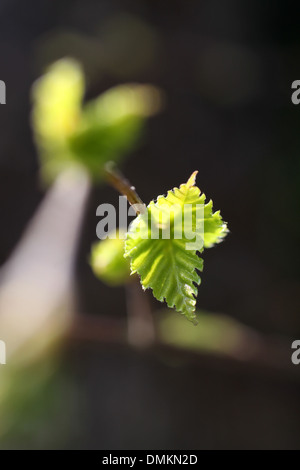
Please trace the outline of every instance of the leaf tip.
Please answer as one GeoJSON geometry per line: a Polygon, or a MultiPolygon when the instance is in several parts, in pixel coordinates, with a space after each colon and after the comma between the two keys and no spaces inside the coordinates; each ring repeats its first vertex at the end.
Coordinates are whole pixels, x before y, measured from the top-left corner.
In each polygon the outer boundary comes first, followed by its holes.
{"type": "Polygon", "coordinates": [[[194,171],[190,177],[187,182],[187,187],[189,188],[195,185],[196,181],[196,177],[198,173],[198,170],[197,170],[195,171],[194,171]]]}

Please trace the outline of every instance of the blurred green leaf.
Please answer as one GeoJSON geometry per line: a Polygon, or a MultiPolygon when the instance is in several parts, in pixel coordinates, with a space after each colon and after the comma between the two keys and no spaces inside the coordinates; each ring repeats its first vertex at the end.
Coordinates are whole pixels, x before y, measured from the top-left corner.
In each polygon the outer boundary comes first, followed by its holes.
{"type": "Polygon", "coordinates": [[[84,107],[79,125],[69,140],[69,147],[75,159],[80,162],[85,164],[96,179],[102,176],[104,164],[109,160],[118,161],[135,146],[138,141],[144,126],[145,118],[154,113],[158,107],[158,93],[152,86],[131,84],[133,85],[122,85],[109,90],[99,97],[89,103],[84,107]]]}
{"type": "Polygon", "coordinates": [[[34,85],[32,91],[33,104],[32,121],[35,138],[41,157],[43,175],[47,181],[51,180],[64,168],[69,165],[72,157],[69,150],[68,138],[74,131],[80,120],[82,102],[84,91],[84,79],[82,70],[79,64],[75,61],[71,59],[62,59],[49,67],[47,71],[34,85]]]}
{"type": "Polygon", "coordinates": [[[158,311],[156,315],[158,334],[162,342],[173,346],[191,350],[206,351],[222,354],[236,355],[241,357],[243,344],[248,344],[249,335],[252,333],[245,327],[226,315],[211,313],[200,311],[196,312],[200,327],[195,329],[189,322],[183,321],[181,316],[174,316],[171,310],[167,309],[162,311],[158,311]]]}
{"type": "Polygon", "coordinates": [[[96,276],[104,282],[112,286],[122,285],[130,280],[130,261],[124,258],[124,234],[126,233],[119,231],[116,235],[115,239],[110,238],[97,242],[92,246],[90,262],[93,271],[96,276]]]}
{"type": "Polygon", "coordinates": [[[158,111],[160,104],[160,96],[157,89],[149,85],[123,85],[114,87],[82,107],[82,101],[84,93],[84,79],[81,67],[77,62],[71,59],[62,59],[51,66],[45,74],[33,85],[33,105],[32,120],[36,143],[40,153],[42,165],[42,172],[46,181],[50,181],[58,175],[65,167],[82,165],[90,174],[93,179],[98,180],[102,178],[104,164],[109,160],[119,161],[124,155],[133,149],[140,137],[146,118],[158,111]]]}

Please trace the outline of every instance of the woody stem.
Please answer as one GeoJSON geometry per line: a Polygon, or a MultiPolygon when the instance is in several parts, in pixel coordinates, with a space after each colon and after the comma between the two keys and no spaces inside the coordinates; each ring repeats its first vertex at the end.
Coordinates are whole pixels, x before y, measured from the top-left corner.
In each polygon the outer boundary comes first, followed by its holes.
{"type": "Polygon", "coordinates": [[[137,214],[144,213],[146,212],[146,207],[145,205],[135,190],[135,188],[130,183],[121,173],[114,165],[111,161],[105,166],[105,172],[106,180],[118,191],[127,198],[129,204],[133,207],[137,214]]]}

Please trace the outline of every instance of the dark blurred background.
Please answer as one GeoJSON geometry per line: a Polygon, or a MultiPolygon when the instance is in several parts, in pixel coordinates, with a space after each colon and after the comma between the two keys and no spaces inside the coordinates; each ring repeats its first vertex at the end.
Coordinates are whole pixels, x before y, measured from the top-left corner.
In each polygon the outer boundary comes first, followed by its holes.
{"type": "MultiPolygon", "coordinates": [[[[38,182],[39,163],[30,128],[30,87],[50,62],[65,56],[73,56],[82,62],[87,78],[87,99],[93,98],[113,85],[125,82],[153,83],[165,91],[166,106],[162,113],[150,120],[142,144],[121,167],[146,202],[185,181],[194,169],[199,169],[198,184],[229,224],[230,234],[223,244],[204,254],[205,267],[197,305],[202,309],[227,315],[267,336],[283,337],[288,345],[300,335],[299,248],[300,139],[299,135],[300,109],[291,103],[291,83],[300,77],[300,45],[299,22],[292,2],[257,0],[200,1],[112,0],[59,1],[49,0],[0,0],[0,78],[7,84],[7,104],[0,107],[0,262],[7,260],[44,194],[38,182]]],[[[37,431],[31,434],[26,428],[16,442],[23,447],[68,447],[109,449],[160,448],[300,448],[299,381],[295,375],[281,374],[219,358],[206,356],[192,357],[154,352],[137,352],[126,347],[89,344],[73,345],[66,351],[62,368],[72,385],[58,385],[58,397],[37,431]],[[68,431],[58,438],[55,429],[58,414],[68,431]]],[[[101,202],[118,203],[118,195],[105,185],[93,190],[85,216],[77,262],[77,309],[82,314],[126,317],[125,295],[122,288],[108,288],[95,278],[87,262],[91,243],[95,240],[96,208],[101,202]]],[[[290,350],[285,360],[290,364],[290,350]]],[[[160,306],[153,300],[153,309],[160,306]]]]}

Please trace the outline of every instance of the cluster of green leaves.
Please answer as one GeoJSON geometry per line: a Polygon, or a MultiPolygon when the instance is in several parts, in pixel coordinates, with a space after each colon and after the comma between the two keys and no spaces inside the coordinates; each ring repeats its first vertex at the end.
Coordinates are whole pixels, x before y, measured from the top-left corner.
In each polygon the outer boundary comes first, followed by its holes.
{"type": "MultiPolygon", "coordinates": [[[[114,87],[88,103],[83,102],[85,89],[84,76],[81,67],[75,60],[63,59],[53,64],[33,87],[33,128],[42,163],[42,173],[46,181],[50,181],[66,168],[79,166],[87,170],[95,181],[102,179],[106,162],[111,160],[117,163],[137,142],[147,117],[158,111],[160,103],[160,94],[154,87],[147,85],[125,85],[114,87]]],[[[212,201],[205,203],[205,197],[195,185],[196,171],[186,183],[168,192],[166,197],[160,195],[156,201],[151,201],[145,212],[137,216],[131,225],[126,237],[125,246],[122,237],[115,240],[106,240],[94,245],[92,249],[91,264],[96,275],[111,285],[128,282],[129,272],[139,274],[143,289],[151,288],[154,296],[183,314],[190,320],[194,322],[196,298],[200,281],[199,271],[203,270],[203,261],[199,255],[203,250],[221,241],[227,233],[227,226],[223,221],[219,212],[212,212],[212,201]],[[203,229],[203,233],[196,237],[191,248],[187,248],[200,225],[203,229]],[[187,207],[191,217],[187,220],[182,221],[182,215],[187,207]],[[181,239],[176,236],[179,224],[183,225],[181,239]],[[205,207],[201,213],[197,211],[198,206],[205,207]],[[165,237],[165,225],[170,232],[165,237]],[[153,236],[153,230],[158,232],[158,237],[153,236]]]]}
{"type": "Polygon", "coordinates": [[[32,117],[34,134],[41,158],[42,166],[42,173],[46,181],[51,181],[64,169],[74,165],[84,167],[95,181],[102,179],[105,163],[110,160],[118,161],[136,144],[141,134],[146,117],[158,111],[160,100],[159,92],[153,86],[132,84],[116,86],[102,94],[97,98],[85,104],[83,102],[85,87],[84,76],[81,66],[72,59],[63,59],[50,66],[48,70],[35,84],[33,88],[33,110],[32,117]]]}

